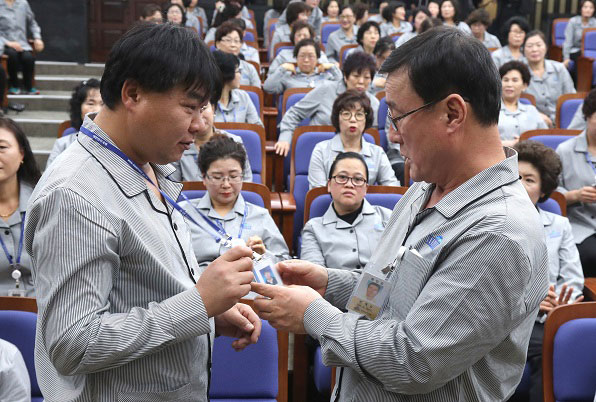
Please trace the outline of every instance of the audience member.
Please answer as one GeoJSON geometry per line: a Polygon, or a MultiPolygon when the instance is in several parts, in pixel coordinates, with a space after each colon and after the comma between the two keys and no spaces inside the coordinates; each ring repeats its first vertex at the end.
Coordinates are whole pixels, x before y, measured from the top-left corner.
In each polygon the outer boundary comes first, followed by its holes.
{"type": "Polygon", "coordinates": [[[455,27],[459,29],[463,32],[467,33],[471,35],[471,29],[465,22],[460,20],[460,16],[461,12],[460,7],[460,3],[456,0],[442,0],[440,4],[440,17],[443,21],[444,25],[455,27]]]}
{"type": "Polygon", "coordinates": [[[55,142],[46,164],[48,167],[56,158],[62,152],[77,139],[77,133],[85,117],[89,113],[97,113],[103,105],[103,103],[100,92],[100,83],[97,79],[91,78],[78,84],[73,91],[69,104],[70,123],[71,127],[67,128],[55,142]]]}
{"type": "Polygon", "coordinates": [[[178,26],[186,26],[186,15],[185,11],[181,5],[176,3],[171,3],[169,2],[164,5],[163,12],[164,16],[164,20],[178,26]]]}
{"type": "Polygon", "coordinates": [[[498,126],[501,139],[504,146],[511,146],[516,143],[523,132],[531,130],[548,128],[538,111],[533,105],[520,102],[521,94],[527,89],[531,79],[531,76],[527,65],[519,61],[511,61],[504,64],[499,70],[502,83],[502,99],[498,126]]]}
{"type": "Polygon", "coordinates": [[[562,163],[562,172],[557,190],[565,195],[567,203],[567,213],[573,232],[574,239],[578,249],[585,277],[596,277],[596,127],[596,91],[591,91],[584,101],[582,109],[586,122],[586,128],[580,135],[562,143],[556,149],[562,163]]]}
{"type": "Polygon", "coordinates": [[[353,5],[353,11],[355,15],[355,23],[357,26],[361,26],[363,24],[368,21],[369,15],[368,11],[369,7],[368,3],[357,3],[353,5]]]}
{"type": "Polygon", "coordinates": [[[273,7],[267,10],[264,15],[263,26],[263,30],[264,46],[269,49],[269,40],[270,42],[269,34],[269,30],[268,28],[270,19],[279,19],[279,18],[287,5],[287,0],[273,0],[273,7]]]}
{"type": "Polygon", "coordinates": [[[431,15],[431,17],[436,18],[440,18],[440,1],[438,0],[430,0],[427,5],[427,7],[431,15]]]}
{"type": "Polygon", "coordinates": [[[524,53],[531,72],[532,78],[526,92],[533,95],[536,99],[536,106],[546,123],[550,127],[554,127],[555,123],[556,109],[557,100],[561,95],[576,92],[572,79],[568,71],[562,63],[545,58],[547,51],[547,44],[545,36],[542,32],[536,30],[527,34],[524,43],[524,53]]]}
{"type": "Polygon", "coordinates": [[[379,4],[378,14],[369,17],[369,20],[377,22],[380,25],[387,21],[384,20],[382,15],[384,8],[388,5],[389,1],[387,0],[381,0],[379,4]]]}
{"type": "MultiPolygon", "coordinates": [[[[192,210],[196,209],[213,220],[229,234],[235,238],[243,239],[252,250],[262,255],[266,253],[275,262],[288,259],[289,253],[283,237],[267,209],[258,206],[245,201],[241,194],[243,178],[243,170],[247,157],[243,146],[227,136],[216,135],[201,146],[199,153],[199,165],[207,192],[202,198],[180,203],[192,216],[192,210]]],[[[191,228],[191,235],[194,252],[200,267],[205,267],[226,251],[210,234],[193,224],[191,228]]]]}
{"type": "Polygon", "coordinates": [[[173,4],[177,4],[182,7],[185,19],[184,25],[194,30],[201,36],[201,25],[197,17],[193,13],[189,12],[187,7],[191,0],[169,0],[173,4]]]}
{"type": "Polygon", "coordinates": [[[141,12],[140,20],[146,22],[159,24],[164,22],[163,13],[162,15],[161,9],[158,5],[153,3],[149,3],[144,6],[141,12]]]}
{"type": "Polygon", "coordinates": [[[513,17],[507,21],[503,27],[503,35],[507,37],[507,45],[495,51],[490,54],[498,69],[507,62],[515,60],[527,63],[527,61],[522,51],[522,47],[530,27],[526,19],[522,17],[513,17]]]}
{"type": "MultiPolygon", "coordinates": [[[[320,0],[290,0],[288,7],[292,4],[296,2],[303,2],[311,8],[311,12],[308,17],[308,22],[313,28],[318,36],[320,33],[323,15],[323,13],[319,6],[320,0]]],[[[278,21],[280,25],[286,24],[291,25],[288,17],[287,16],[288,8],[286,8],[280,17],[278,21]]]]}
{"type": "Polygon", "coordinates": [[[423,22],[432,16],[426,7],[420,7],[415,9],[413,13],[413,31],[403,33],[397,40],[395,43],[397,48],[401,45],[406,42],[410,39],[421,33],[421,27],[423,22]]]}
{"type": "Polygon", "coordinates": [[[378,40],[375,46],[373,53],[375,57],[377,72],[374,77],[369,88],[369,92],[376,95],[379,92],[384,90],[386,78],[385,75],[378,72],[385,60],[391,53],[396,47],[395,43],[391,37],[383,37],[378,40]]]}
{"type": "Polygon", "coordinates": [[[327,183],[327,188],[333,201],[323,216],[310,219],[305,225],[302,234],[301,250],[300,259],[328,267],[354,270],[363,268],[367,265],[376,246],[391,215],[391,210],[380,206],[373,206],[364,198],[367,192],[369,179],[366,161],[361,154],[354,152],[345,152],[337,155],[330,168],[327,183]]]}
{"type": "Polygon", "coordinates": [[[562,46],[563,56],[563,64],[568,68],[571,60],[577,63],[577,59],[581,54],[581,42],[584,29],[596,27],[596,18],[594,18],[595,6],[595,0],[582,0],[580,4],[580,15],[577,15],[569,19],[565,31],[565,39],[562,46]]]}
{"type": "Polygon", "coordinates": [[[244,19],[240,18],[235,18],[228,21],[238,26],[242,32],[241,39],[242,37],[242,42],[238,56],[246,61],[254,62],[260,65],[260,58],[258,49],[255,47],[255,44],[248,45],[246,41],[244,40],[246,28],[246,23],[244,19]]]}
{"type": "MultiPolygon", "coordinates": [[[[215,35],[215,47],[219,50],[226,53],[231,54],[237,57],[240,55],[241,46],[243,42],[242,35],[242,30],[235,23],[228,21],[217,28],[215,35]]],[[[246,85],[260,87],[261,85],[261,80],[259,74],[254,66],[246,61],[239,58],[240,85],[246,85]]]]}
{"type": "Polygon", "coordinates": [[[4,50],[4,54],[8,57],[7,64],[7,70],[9,82],[9,94],[19,94],[21,93],[33,95],[39,94],[39,92],[33,85],[33,81],[35,65],[35,57],[32,52],[39,53],[43,51],[45,45],[41,37],[41,30],[36,21],[33,13],[27,0],[5,0],[0,3],[0,45],[4,50]],[[20,88],[18,72],[22,71],[22,76],[23,92],[20,88]],[[33,37],[33,48],[28,41],[28,33],[33,37]]]}
{"type": "Polygon", "coordinates": [[[357,43],[357,35],[358,29],[355,24],[355,15],[351,6],[344,6],[339,15],[340,28],[329,35],[327,43],[325,46],[325,53],[329,60],[329,61],[336,62],[340,62],[340,51],[343,46],[357,43]]]}
{"type": "Polygon", "coordinates": [[[255,28],[252,24],[251,15],[248,9],[245,5],[245,0],[217,0],[215,4],[215,8],[212,17],[212,26],[218,26],[222,23],[226,21],[230,18],[236,18],[236,13],[232,16],[228,15],[227,18],[222,19],[218,21],[218,16],[228,5],[232,5],[240,9],[240,17],[246,21],[249,28],[255,28]]]}
{"type": "Polygon", "coordinates": [[[518,153],[519,176],[532,202],[539,211],[544,228],[549,264],[548,274],[549,282],[549,293],[540,305],[538,317],[535,322],[530,340],[527,359],[530,366],[530,402],[543,402],[542,367],[542,348],[544,333],[544,324],[547,314],[560,304],[579,302],[583,300],[582,292],[584,281],[578,250],[575,244],[570,223],[567,218],[541,209],[537,204],[548,199],[553,191],[557,188],[557,181],[562,168],[561,162],[556,152],[543,144],[535,141],[525,141],[515,144],[514,148],[518,153]]]}
{"type": "Polygon", "coordinates": [[[340,8],[337,0],[327,0],[321,7],[324,15],[322,19],[322,23],[327,22],[337,22],[339,21],[338,17],[340,8]]]}
{"type": "Polygon", "coordinates": [[[381,35],[379,26],[376,22],[372,21],[368,21],[359,27],[357,34],[357,42],[359,46],[356,48],[351,49],[346,53],[349,55],[355,52],[363,52],[370,55],[374,55],[374,50],[377,43],[381,35]]]}
{"type": "MultiPolygon", "coordinates": [[[[348,57],[343,64],[343,80],[336,82],[328,82],[321,85],[311,91],[288,110],[282,118],[280,125],[280,135],[275,147],[276,153],[284,156],[288,154],[294,130],[304,118],[310,118],[310,125],[331,125],[331,117],[332,107],[336,97],[349,89],[355,89],[366,92],[376,71],[374,59],[370,56],[360,52],[356,52],[348,57]]],[[[378,127],[377,114],[379,102],[372,94],[367,93],[374,113],[373,126],[378,127]]]]}
{"type": "Polygon", "coordinates": [[[368,179],[371,184],[390,185],[399,185],[386,154],[380,146],[370,143],[363,138],[364,131],[372,126],[374,115],[368,95],[364,92],[354,89],[346,91],[338,96],[333,104],[331,120],[337,134],[331,139],[317,143],[311,155],[308,173],[309,188],[324,186],[327,182],[331,166],[337,155],[343,152],[355,152],[362,155],[368,168],[368,179]]]}
{"type": "Polygon", "coordinates": [[[498,38],[487,31],[487,28],[490,26],[491,22],[489,14],[484,8],[473,10],[468,17],[467,22],[472,32],[473,36],[479,40],[489,49],[501,48],[501,44],[498,38]]]}
{"type": "MultiPolygon", "coordinates": [[[[279,18],[271,40],[270,51],[270,56],[274,56],[275,44],[283,42],[291,42],[290,37],[293,24],[298,21],[308,22],[312,26],[316,35],[318,31],[310,21],[310,17],[313,11],[312,7],[301,1],[291,2],[290,3],[282,15],[286,18],[282,22],[282,17],[279,18]]],[[[271,60],[274,57],[270,57],[271,60]]]]}
{"type": "Polygon", "coordinates": [[[394,33],[404,33],[412,31],[412,26],[406,19],[406,13],[405,4],[400,1],[391,1],[383,10],[383,19],[388,21],[380,25],[381,36],[388,36],[394,33]]]}
{"type": "Polygon", "coordinates": [[[0,231],[0,243],[2,250],[0,250],[0,296],[8,296],[10,291],[16,290],[16,282],[12,275],[14,271],[20,271],[19,290],[29,297],[34,297],[34,283],[31,275],[32,263],[29,253],[23,249],[25,215],[28,202],[32,192],[39,179],[41,174],[34,157],[26,135],[14,121],[5,117],[0,117],[0,231]]]}
{"type": "Polygon", "coordinates": [[[254,104],[246,91],[239,89],[241,80],[241,75],[238,58],[232,54],[219,51],[214,51],[213,53],[216,63],[221,71],[221,77],[223,86],[220,99],[215,110],[214,122],[236,123],[263,124],[254,104]]]}
{"type": "Polygon", "coordinates": [[[235,2],[229,2],[224,5],[222,9],[217,15],[211,27],[207,32],[205,38],[205,42],[209,44],[211,42],[215,40],[215,33],[218,28],[225,23],[231,20],[238,19],[242,19],[246,25],[241,28],[243,32],[246,28],[254,28],[250,19],[244,17],[241,5],[235,2]]]}
{"type": "MultiPolygon", "coordinates": [[[[304,21],[296,21],[292,26],[290,40],[293,45],[294,45],[304,39],[313,39],[315,36],[314,31],[308,23],[304,21]]],[[[297,61],[294,55],[294,49],[281,49],[279,52],[271,62],[269,67],[268,74],[269,75],[273,74],[283,63],[296,63],[297,61]]],[[[322,51],[317,63],[324,64],[330,62],[322,51]]]]}
{"type": "Polygon", "coordinates": [[[13,402],[31,402],[31,386],[30,379],[27,368],[22,355],[18,348],[13,344],[3,339],[0,339],[0,401],[13,402]]]}
{"type": "Polygon", "coordinates": [[[184,0],[184,4],[187,10],[187,14],[191,14],[200,20],[200,22],[202,29],[199,33],[202,37],[205,33],[208,21],[205,10],[202,7],[198,6],[198,0],[184,0]]]}
{"type": "MultiPolygon", "coordinates": [[[[566,128],[568,129],[579,130],[585,130],[586,126],[586,120],[583,113],[583,100],[582,103],[578,105],[578,106],[569,124],[566,128]]],[[[594,91],[594,89],[591,90],[594,91]]]]}
{"type": "Polygon", "coordinates": [[[321,54],[319,46],[313,39],[302,39],[294,48],[294,56],[297,61],[296,64],[287,62],[283,64],[271,74],[270,73],[262,88],[267,92],[274,94],[282,94],[286,89],[293,88],[312,88],[323,83],[325,81],[341,81],[342,77],[342,73],[339,68],[335,63],[327,63],[318,65],[317,61],[321,54]]]}

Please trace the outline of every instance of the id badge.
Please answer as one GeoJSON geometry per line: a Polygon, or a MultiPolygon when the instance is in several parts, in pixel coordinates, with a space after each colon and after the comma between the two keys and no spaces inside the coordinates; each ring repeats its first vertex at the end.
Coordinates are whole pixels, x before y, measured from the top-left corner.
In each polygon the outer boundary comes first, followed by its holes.
{"type": "Polygon", "coordinates": [[[26,291],[23,289],[17,288],[15,288],[8,291],[8,296],[17,297],[25,297],[26,295],[26,291]]]}
{"type": "Polygon", "coordinates": [[[283,285],[283,282],[279,273],[276,268],[274,263],[268,258],[265,257],[253,263],[253,273],[255,278],[255,282],[260,283],[272,285],[283,285]]]}
{"type": "Polygon", "coordinates": [[[386,302],[389,295],[390,287],[390,282],[375,276],[365,271],[358,285],[353,293],[347,306],[349,311],[366,316],[370,320],[376,319],[386,302]]]}

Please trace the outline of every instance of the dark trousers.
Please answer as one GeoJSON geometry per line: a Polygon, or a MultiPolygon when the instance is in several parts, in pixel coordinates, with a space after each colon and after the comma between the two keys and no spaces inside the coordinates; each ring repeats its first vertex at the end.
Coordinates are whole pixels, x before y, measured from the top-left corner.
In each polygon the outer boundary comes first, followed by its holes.
{"type": "Polygon", "coordinates": [[[530,395],[529,402],[543,402],[542,364],[542,348],[544,333],[544,324],[536,322],[532,331],[528,349],[527,360],[530,366],[530,395]]]}
{"type": "Polygon", "coordinates": [[[2,104],[4,95],[6,88],[6,74],[3,68],[1,66],[0,68],[0,106],[2,107],[7,106],[2,104]]]}
{"type": "Polygon", "coordinates": [[[399,162],[392,165],[396,178],[400,181],[401,186],[409,186],[409,183],[404,183],[404,169],[405,165],[404,162],[399,162]]]}
{"type": "Polygon", "coordinates": [[[577,62],[578,59],[581,54],[581,51],[577,51],[579,52],[570,53],[570,60],[572,60],[575,64],[574,68],[570,71],[570,74],[573,80],[575,85],[577,85],[577,73],[578,69],[577,62]]]}
{"type": "Polygon", "coordinates": [[[34,72],[35,59],[31,51],[18,52],[12,48],[5,45],[4,53],[8,58],[7,65],[9,82],[11,87],[19,88],[19,83],[17,74],[20,69],[23,75],[23,85],[25,90],[28,91],[32,88],[32,84],[34,72]]]}
{"type": "Polygon", "coordinates": [[[596,277],[596,234],[594,234],[589,237],[585,239],[582,243],[576,245],[580,255],[580,259],[585,277],[596,277]]]}

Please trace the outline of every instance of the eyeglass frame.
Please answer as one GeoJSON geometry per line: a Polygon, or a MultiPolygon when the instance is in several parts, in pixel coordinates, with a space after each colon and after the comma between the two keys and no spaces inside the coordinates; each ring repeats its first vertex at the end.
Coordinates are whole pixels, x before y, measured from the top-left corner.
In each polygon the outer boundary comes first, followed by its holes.
{"type": "Polygon", "coordinates": [[[339,112],[339,116],[337,116],[345,121],[348,121],[352,119],[353,116],[356,121],[365,121],[367,116],[367,112],[361,111],[363,110],[353,111],[352,111],[344,109],[339,112]],[[358,120],[357,116],[356,118],[356,113],[362,113],[364,114],[364,118],[362,120],[358,120]],[[345,112],[350,113],[350,117],[346,119],[347,118],[342,117],[342,113],[344,113],[345,112]]]}
{"type": "Polygon", "coordinates": [[[352,176],[342,175],[343,176],[347,177],[347,179],[345,183],[340,183],[337,181],[337,177],[341,175],[334,175],[335,176],[331,176],[330,180],[332,179],[339,185],[345,185],[349,182],[351,182],[354,187],[362,187],[369,183],[368,182],[366,178],[362,177],[356,177],[352,176]],[[363,181],[363,182],[360,186],[353,182],[355,178],[364,180],[363,181]]]}
{"type": "Polygon", "coordinates": [[[238,180],[240,181],[233,181],[231,176],[230,175],[226,176],[223,176],[219,178],[216,178],[206,173],[205,176],[206,178],[215,184],[221,185],[222,184],[227,180],[229,184],[238,184],[243,182],[243,176],[244,175],[240,174],[234,180],[240,179],[238,180]]]}
{"type": "MultiPolygon", "coordinates": [[[[391,114],[391,110],[388,108],[388,116],[391,122],[392,128],[397,131],[398,130],[397,123],[407,117],[419,111],[434,105],[440,102],[449,96],[451,94],[448,94],[440,98],[429,102],[421,106],[394,118],[391,114]]],[[[462,97],[465,102],[469,102],[468,98],[462,97]]]]}

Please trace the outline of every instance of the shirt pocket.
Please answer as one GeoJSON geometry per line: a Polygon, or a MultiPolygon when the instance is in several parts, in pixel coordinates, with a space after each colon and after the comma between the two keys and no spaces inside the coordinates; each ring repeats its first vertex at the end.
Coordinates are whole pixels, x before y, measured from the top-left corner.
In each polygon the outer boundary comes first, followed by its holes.
{"type": "Polygon", "coordinates": [[[144,402],[148,401],[159,402],[163,401],[174,402],[186,402],[192,400],[191,395],[191,384],[189,383],[172,391],[158,392],[118,392],[118,402],[144,402]]]}

